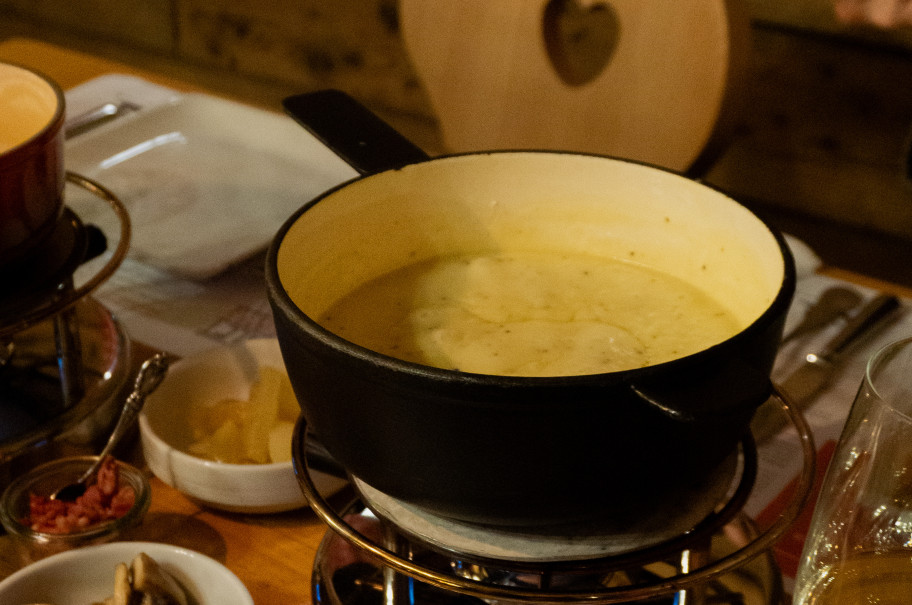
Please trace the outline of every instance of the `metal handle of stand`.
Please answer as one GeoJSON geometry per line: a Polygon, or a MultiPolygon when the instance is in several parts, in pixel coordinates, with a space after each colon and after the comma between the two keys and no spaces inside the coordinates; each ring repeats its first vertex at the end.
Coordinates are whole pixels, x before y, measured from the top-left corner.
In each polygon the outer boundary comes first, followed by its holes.
{"type": "Polygon", "coordinates": [[[310,476],[306,462],[306,420],[301,416],[296,424],[293,440],[293,466],[300,488],[309,502],[311,508],[335,533],[388,567],[415,579],[439,588],[481,598],[490,598],[543,603],[620,603],[670,595],[716,578],[745,564],[768,550],[792,524],[809,500],[816,470],[816,452],[809,426],[796,408],[778,388],[774,387],[772,398],[797,430],[804,462],[789,501],[775,522],[757,535],[753,541],[738,550],[707,565],[666,578],[636,586],[624,586],[607,588],[593,592],[533,590],[512,586],[491,585],[460,577],[449,576],[416,564],[375,543],[348,524],[319,494],[310,476]]]}
{"type": "Polygon", "coordinates": [[[123,261],[128,252],[131,236],[131,224],[129,216],[122,202],[109,190],[95,181],[72,172],[67,172],[66,177],[67,182],[78,186],[104,201],[111,207],[120,224],[120,236],[118,244],[104,266],[100,267],[91,278],[78,287],[68,289],[51,304],[37,309],[22,316],[14,323],[4,326],[0,332],[0,336],[17,333],[45,318],[55,315],[67,309],[96,288],[113,274],[123,261]]]}

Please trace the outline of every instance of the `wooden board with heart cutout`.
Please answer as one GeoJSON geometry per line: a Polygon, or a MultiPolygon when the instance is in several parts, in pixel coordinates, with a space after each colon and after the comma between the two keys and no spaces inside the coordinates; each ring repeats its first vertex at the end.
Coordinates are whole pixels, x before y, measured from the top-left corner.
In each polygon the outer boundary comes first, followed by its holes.
{"type": "Polygon", "coordinates": [[[400,22],[405,45],[440,122],[441,132],[447,151],[458,152],[491,149],[553,149],[604,154],[647,162],[679,171],[697,170],[729,135],[739,110],[741,85],[745,77],[749,42],[749,18],[738,0],[690,0],[683,2],[664,0],[400,0],[400,22]]]}

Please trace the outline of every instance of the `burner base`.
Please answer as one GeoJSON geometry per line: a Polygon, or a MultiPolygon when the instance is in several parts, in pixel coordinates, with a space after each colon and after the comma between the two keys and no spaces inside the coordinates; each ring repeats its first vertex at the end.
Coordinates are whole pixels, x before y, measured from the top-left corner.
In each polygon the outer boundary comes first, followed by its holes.
{"type": "MultiPolygon", "coordinates": [[[[408,577],[382,565],[357,549],[331,530],[325,536],[317,553],[312,573],[313,601],[329,605],[488,605],[507,601],[483,599],[436,587],[408,577]]],[[[675,562],[655,562],[639,567],[607,571],[595,569],[591,573],[549,574],[511,571],[467,563],[425,550],[404,540],[357,501],[344,512],[345,519],[363,533],[389,543],[422,565],[450,569],[453,575],[497,586],[510,586],[533,590],[545,588],[584,593],[593,592],[608,586],[656,582],[680,572],[675,562]]],[[[688,603],[711,603],[721,605],[768,605],[781,603],[783,598],[781,576],[772,553],[768,552],[743,566],[728,572],[702,585],[688,589],[688,603]]],[[[708,555],[697,552],[691,554],[716,559],[735,551],[756,537],[756,531],[751,521],[742,513],[712,537],[708,555]]],[[[655,594],[633,601],[608,599],[608,603],[644,603],[663,605],[678,603],[678,595],[656,590],[655,594]]]]}

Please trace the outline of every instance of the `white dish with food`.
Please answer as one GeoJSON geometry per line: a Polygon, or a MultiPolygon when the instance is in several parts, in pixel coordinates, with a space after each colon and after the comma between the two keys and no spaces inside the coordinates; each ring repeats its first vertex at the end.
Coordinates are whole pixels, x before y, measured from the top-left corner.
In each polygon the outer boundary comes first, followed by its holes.
{"type": "Polygon", "coordinates": [[[167,578],[174,580],[178,587],[169,586],[175,593],[173,603],[192,603],[196,605],[253,605],[253,600],[243,583],[227,568],[212,558],[191,550],[161,543],[141,542],[119,542],[82,548],[55,555],[32,564],[14,573],[0,583],[0,603],[44,603],[56,605],[82,605],[103,602],[114,594],[116,569],[121,562],[129,566],[140,553],[145,553],[167,578]]]}
{"type": "MultiPolygon", "coordinates": [[[[182,359],[172,366],[166,379],[155,393],[150,395],[139,418],[140,431],[144,456],[152,472],[164,482],[204,505],[232,512],[267,513],[287,511],[306,506],[307,502],[299,487],[291,459],[291,432],[300,411],[288,382],[278,344],[275,339],[255,339],[235,346],[222,346],[182,359]]],[[[312,476],[321,494],[327,496],[341,489],[347,481],[315,471],[312,476]]]]}

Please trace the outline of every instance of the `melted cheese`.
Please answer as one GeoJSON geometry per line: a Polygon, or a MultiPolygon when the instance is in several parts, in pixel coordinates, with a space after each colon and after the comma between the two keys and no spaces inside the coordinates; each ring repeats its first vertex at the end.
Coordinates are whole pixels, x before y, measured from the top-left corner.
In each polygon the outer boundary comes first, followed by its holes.
{"type": "Polygon", "coordinates": [[[563,376],[612,372],[652,365],[692,354],[728,338],[740,330],[735,317],[704,293],[674,277],[638,265],[595,257],[526,254],[518,255],[441,258],[414,264],[370,281],[340,299],[318,320],[324,327],[350,341],[386,355],[431,366],[483,374],[521,376],[563,376]]]}

